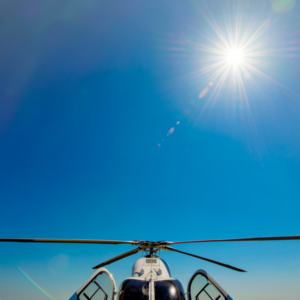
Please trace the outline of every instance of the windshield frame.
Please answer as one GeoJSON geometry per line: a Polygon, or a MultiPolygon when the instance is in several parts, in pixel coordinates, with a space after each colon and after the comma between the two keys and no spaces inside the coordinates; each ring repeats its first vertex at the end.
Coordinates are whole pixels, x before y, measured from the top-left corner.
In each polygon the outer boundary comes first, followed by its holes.
{"type": "MultiPolygon", "coordinates": [[[[187,295],[188,293],[188,300],[192,300],[191,297],[191,290],[190,292],[191,285],[193,281],[197,275],[201,275],[205,277],[207,279],[208,283],[215,287],[226,300],[231,299],[229,295],[225,291],[207,272],[201,269],[195,272],[189,281],[188,286],[187,295]]],[[[200,293],[203,289],[201,289],[201,291],[197,294],[197,298],[198,297],[200,293]]],[[[204,289],[207,287],[206,285],[204,289]]]]}

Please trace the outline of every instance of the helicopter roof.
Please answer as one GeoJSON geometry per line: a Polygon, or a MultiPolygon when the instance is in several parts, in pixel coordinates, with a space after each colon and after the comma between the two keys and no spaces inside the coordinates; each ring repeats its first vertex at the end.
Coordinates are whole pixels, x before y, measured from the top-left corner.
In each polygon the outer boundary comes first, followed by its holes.
{"type": "Polygon", "coordinates": [[[153,257],[149,258],[145,257],[138,259],[134,264],[132,268],[132,277],[136,279],[138,278],[142,280],[147,280],[151,277],[155,280],[169,279],[171,277],[171,273],[170,268],[168,264],[165,260],[159,258],[153,257]]]}

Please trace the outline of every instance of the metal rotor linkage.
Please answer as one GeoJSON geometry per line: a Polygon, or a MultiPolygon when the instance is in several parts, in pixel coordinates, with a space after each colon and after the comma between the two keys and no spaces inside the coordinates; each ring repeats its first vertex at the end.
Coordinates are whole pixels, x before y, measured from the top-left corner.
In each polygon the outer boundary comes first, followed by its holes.
{"type": "Polygon", "coordinates": [[[153,242],[149,241],[136,241],[140,243],[140,249],[142,249],[143,253],[143,257],[160,257],[160,250],[165,250],[170,251],[166,249],[168,243],[164,241],[153,242]]]}
{"type": "Polygon", "coordinates": [[[143,252],[143,257],[160,257],[160,250],[163,250],[170,251],[166,248],[169,242],[163,241],[159,241],[155,242],[151,241],[135,241],[133,242],[139,243],[139,247],[143,252]]]}
{"type": "Polygon", "coordinates": [[[143,241],[139,240],[141,241],[133,241],[139,244],[141,248],[161,248],[166,246],[169,245],[169,242],[165,241],[158,241],[154,242],[150,241],[143,241]]]}
{"type": "MultiPolygon", "coordinates": [[[[161,245],[161,242],[140,241],[139,241],[136,241],[140,244],[139,248],[142,249],[143,253],[143,257],[160,257],[160,250],[162,249],[163,245],[161,245]]],[[[165,244],[167,245],[166,242],[165,244]]]]}
{"type": "Polygon", "coordinates": [[[142,255],[144,256],[142,257],[151,258],[159,258],[160,256],[160,249],[154,248],[148,248],[143,250],[141,251],[143,251],[142,255]]]}

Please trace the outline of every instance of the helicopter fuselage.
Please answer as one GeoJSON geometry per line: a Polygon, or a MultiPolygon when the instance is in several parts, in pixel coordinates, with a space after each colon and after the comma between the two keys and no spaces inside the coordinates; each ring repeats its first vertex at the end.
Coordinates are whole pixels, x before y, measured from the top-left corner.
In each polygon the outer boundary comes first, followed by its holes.
{"type": "Polygon", "coordinates": [[[183,287],[179,280],[172,278],[170,268],[167,262],[162,259],[154,257],[147,258],[144,257],[137,260],[134,264],[132,270],[132,277],[126,278],[121,284],[119,290],[119,300],[153,300],[157,299],[170,300],[185,300],[183,287]]]}
{"type": "Polygon", "coordinates": [[[185,294],[184,289],[180,281],[172,277],[170,267],[166,261],[157,257],[144,257],[137,260],[133,265],[131,277],[124,279],[121,283],[118,291],[117,291],[115,282],[111,274],[104,268],[98,269],[74,295],[69,300],[231,300],[230,296],[203,270],[199,270],[195,272],[190,281],[187,288],[187,293],[185,294]]]}

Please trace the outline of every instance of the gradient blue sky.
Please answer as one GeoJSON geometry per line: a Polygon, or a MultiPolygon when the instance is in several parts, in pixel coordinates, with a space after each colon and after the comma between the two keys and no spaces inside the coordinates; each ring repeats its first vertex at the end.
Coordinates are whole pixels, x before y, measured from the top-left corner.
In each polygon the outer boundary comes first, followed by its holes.
{"type": "MultiPolygon", "coordinates": [[[[1,0],[0,5],[0,197],[1,204],[0,236],[4,238],[46,238],[178,240],[289,235],[300,235],[299,209],[300,191],[300,109],[299,105],[300,79],[300,3],[291,0],[273,1],[238,1],[144,0],[115,1],[1,0]],[[267,75],[269,79],[255,72],[242,75],[248,100],[240,97],[236,90],[236,84],[230,75],[217,97],[217,79],[204,97],[199,100],[199,94],[211,80],[212,72],[195,77],[195,73],[204,67],[210,54],[199,50],[199,45],[209,45],[218,38],[210,25],[213,21],[226,35],[226,24],[235,23],[237,15],[242,21],[238,28],[243,32],[250,23],[253,32],[263,25],[264,30],[255,43],[262,48],[257,69],[267,75]],[[174,133],[167,137],[168,129],[175,127],[174,133]]],[[[212,275],[234,299],[249,300],[254,298],[268,300],[297,299],[300,295],[300,241],[266,242],[180,245],[176,248],[249,270],[243,274],[178,254],[166,252],[162,255],[169,263],[174,276],[183,282],[184,288],[195,270],[202,268],[212,275]]],[[[40,244],[16,244],[2,243],[0,247],[0,300],[39,300],[48,299],[19,272],[18,266],[39,285],[57,300],[68,299],[92,273],[92,266],[121,253],[130,250],[131,246],[40,244]]],[[[132,265],[139,254],[108,266],[118,284],[130,274],[132,265]]]]}

